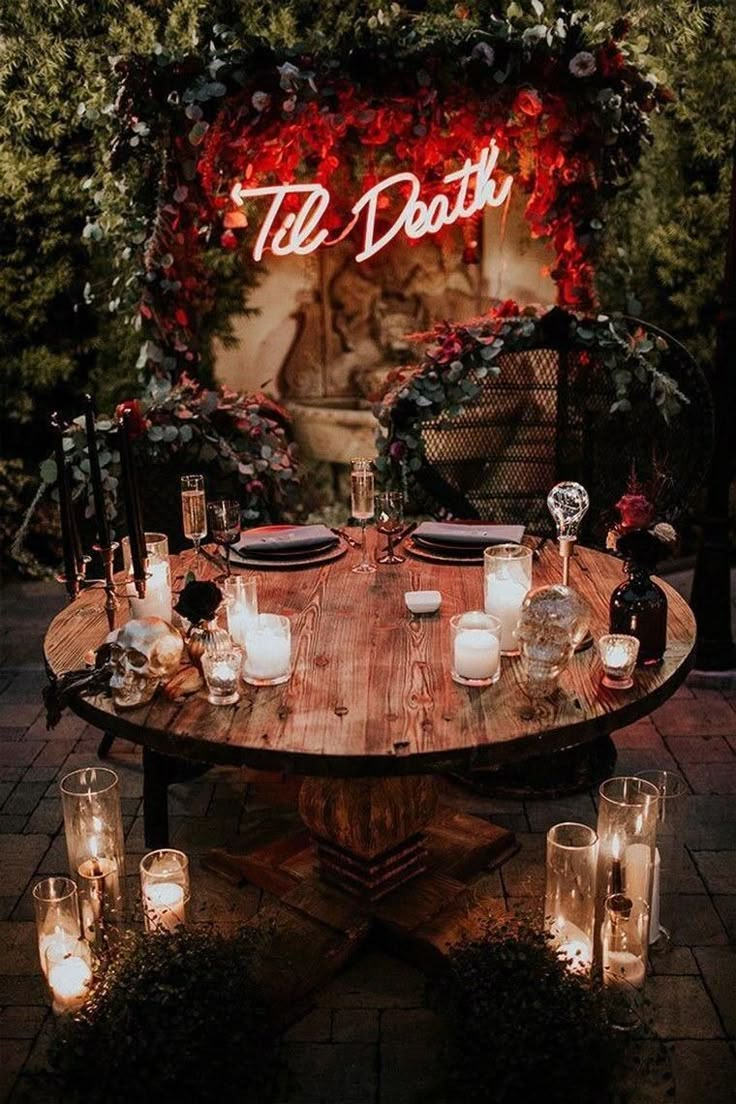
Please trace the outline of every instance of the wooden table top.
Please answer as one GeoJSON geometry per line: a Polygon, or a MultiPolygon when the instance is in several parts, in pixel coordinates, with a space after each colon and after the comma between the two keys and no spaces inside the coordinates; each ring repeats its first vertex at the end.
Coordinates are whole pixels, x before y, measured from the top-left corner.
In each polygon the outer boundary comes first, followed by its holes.
{"type": "MultiPolygon", "coordinates": [[[[561,679],[560,692],[530,719],[529,702],[521,687],[519,659],[502,659],[502,677],[495,686],[475,690],[455,684],[449,674],[449,619],[453,614],[483,606],[483,568],[477,565],[434,565],[407,557],[404,565],[382,566],[370,577],[350,572],[360,552],[351,549],[341,559],[315,568],[258,571],[260,611],[284,612],[291,615],[295,670],[288,684],[264,689],[244,686],[238,705],[213,707],[203,692],[176,704],[158,695],[145,707],[116,711],[108,695],[75,698],[71,707],[95,726],[159,751],[209,762],[337,776],[385,775],[502,764],[584,743],[643,717],[668,698],[683,681],[692,662],[696,624],[688,604],[661,579],[669,604],[668,648],[661,666],[638,672],[634,689],[614,692],[600,686],[600,668],[594,647],[576,655],[561,679]],[[444,599],[439,613],[422,619],[411,616],[404,605],[405,590],[439,589],[444,599]]],[[[103,643],[107,630],[101,591],[86,591],[52,621],[45,639],[45,660],[53,675],[84,666],[85,653],[103,643]]],[[[609,594],[624,577],[619,559],[578,546],[571,566],[571,584],[591,603],[593,637],[607,631],[609,594]]],[[[555,544],[546,543],[534,561],[533,586],[560,580],[560,561],[555,544]]],[[[172,574],[184,572],[191,561],[191,552],[172,559],[172,574]]],[[[216,573],[206,563],[202,575],[216,573]]]]}

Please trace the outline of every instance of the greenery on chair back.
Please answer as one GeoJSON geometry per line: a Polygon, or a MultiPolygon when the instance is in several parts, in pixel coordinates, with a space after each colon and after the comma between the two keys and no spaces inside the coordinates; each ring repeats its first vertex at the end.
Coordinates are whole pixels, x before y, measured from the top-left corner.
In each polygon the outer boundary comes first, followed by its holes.
{"type": "Polygon", "coordinates": [[[599,1104],[610,1099],[614,1071],[621,1052],[621,1040],[607,1020],[605,993],[585,978],[570,972],[550,947],[545,936],[522,925],[502,925],[490,921],[485,938],[460,944],[450,957],[448,971],[438,986],[438,1005],[448,1021],[450,1049],[450,1099],[476,1104],[517,1104],[539,1100],[547,1104],[599,1104]]]}
{"type": "Polygon", "coordinates": [[[86,1007],[76,1016],[59,1018],[49,1052],[50,1085],[62,1101],[88,1104],[144,1101],[238,1101],[264,1104],[270,1098],[276,1065],[277,1036],[251,969],[258,947],[244,930],[230,938],[202,927],[188,927],[171,934],[124,933],[86,1007]]]}

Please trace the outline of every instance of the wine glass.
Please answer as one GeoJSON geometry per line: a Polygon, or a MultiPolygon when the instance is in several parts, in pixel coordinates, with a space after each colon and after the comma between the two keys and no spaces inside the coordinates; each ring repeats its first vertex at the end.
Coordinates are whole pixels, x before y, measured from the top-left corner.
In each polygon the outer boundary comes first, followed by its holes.
{"type": "Polygon", "coordinates": [[[387,491],[376,494],[376,514],[377,530],[387,536],[387,552],[376,561],[380,564],[399,564],[405,562],[405,558],[394,553],[393,544],[394,536],[401,528],[403,520],[404,496],[403,491],[387,491]]]}
{"type": "Polygon", "coordinates": [[[369,561],[366,534],[366,525],[374,516],[375,493],[374,476],[371,460],[363,458],[351,459],[351,514],[360,524],[362,532],[361,551],[362,549],[361,562],[351,570],[356,573],[373,573],[376,569],[375,565],[369,561]]]}
{"type": "Polygon", "coordinates": [[[225,549],[225,563],[227,576],[231,575],[230,562],[230,552],[232,545],[238,541],[241,530],[240,504],[236,501],[223,499],[211,502],[207,506],[210,532],[213,540],[225,549]]]}
{"type": "Polygon", "coordinates": [[[181,476],[181,501],[184,536],[195,544],[195,556],[194,573],[196,576],[200,555],[200,542],[207,534],[206,505],[204,483],[204,476],[196,474],[181,476]]]}

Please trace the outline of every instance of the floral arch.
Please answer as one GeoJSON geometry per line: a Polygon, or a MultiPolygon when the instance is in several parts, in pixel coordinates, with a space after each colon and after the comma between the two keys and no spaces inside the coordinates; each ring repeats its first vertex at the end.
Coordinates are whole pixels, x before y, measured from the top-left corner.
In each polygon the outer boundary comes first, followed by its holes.
{"type": "MultiPolygon", "coordinates": [[[[413,15],[393,6],[356,23],[349,40],[276,49],[261,41],[239,42],[227,28],[216,27],[205,56],[132,58],[118,62],[117,130],[111,167],[116,188],[103,190],[100,218],[87,226],[88,237],[106,229],[121,238],[120,256],[137,277],[126,281],[136,292],[135,308],[144,339],[138,366],[164,389],[184,370],[196,373],[206,351],[225,271],[239,273],[240,288],[258,278],[253,251],[266,214],[262,197],[248,192],[308,182],[329,191],[330,200],[318,224],[328,241],[349,232],[357,199],[396,172],[416,175],[426,203],[447,189],[447,177],[497,147],[499,166],[527,196],[526,215],[531,235],[549,240],[556,258],[551,272],[561,306],[586,310],[595,305],[594,266],[608,198],[627,181],[649,136],[648,116],[669,94],[638,65],[635,49],[624,42],[625,25],[590,28],[579,12],[546,19],[537,0],[526,15],[513,3],[505,16],[472,16],[459,4],[450,15],[413,15]]],[[[286,194],[263,244],[270,249],[284,217],[298,223],[302,192],[286,194]]],[[[478,213],[462,220],[466,261],[475,261],[478,213]]],[[[409,186],[405,179],[391,195],[400,208],[409,186]]]]}

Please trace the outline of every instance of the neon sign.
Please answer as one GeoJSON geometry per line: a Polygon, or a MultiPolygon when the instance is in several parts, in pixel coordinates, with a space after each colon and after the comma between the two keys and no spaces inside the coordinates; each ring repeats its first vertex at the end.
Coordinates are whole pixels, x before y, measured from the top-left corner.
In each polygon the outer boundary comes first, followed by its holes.
{"type": "Polygon", "coordinates": [[[493,139],[474,164],[468,157],[460,169],[445,176],[442,183],[452,186],[453,196],[439,191],[427,201],[421,198],[421,183],[413,173],[399,172],[381,181],[366,191],[352,208],[352,219],[338,237],[328,240],[328,230],[319,226],[331,202],[331,192],[321,184],[293,184],[247,189],[236,183],[231,192],[231,199],[240,207],[246,200],[271,196],[271,204],[261,225],[253,250],[253,258],[259,262],[267,248],[276,256],[309,254],[323,245],[331,245],[345,238],[363,217],[363,245],[355,260],[361,262],[373,256],[401,232],[415,240],[470,217],[487,207],[499,207],[508,199],[513,182],[512,175],[505,175],[501,181],[494,177],[499,151],[493,139]],[[397,188],[402,190],[397,197],[401,205],[388,228],[377,233],[377,217],[396,197],[397,188]],[[303,196],[298,210],[282,216],[282,206],[287,196],[303,196]]]}

